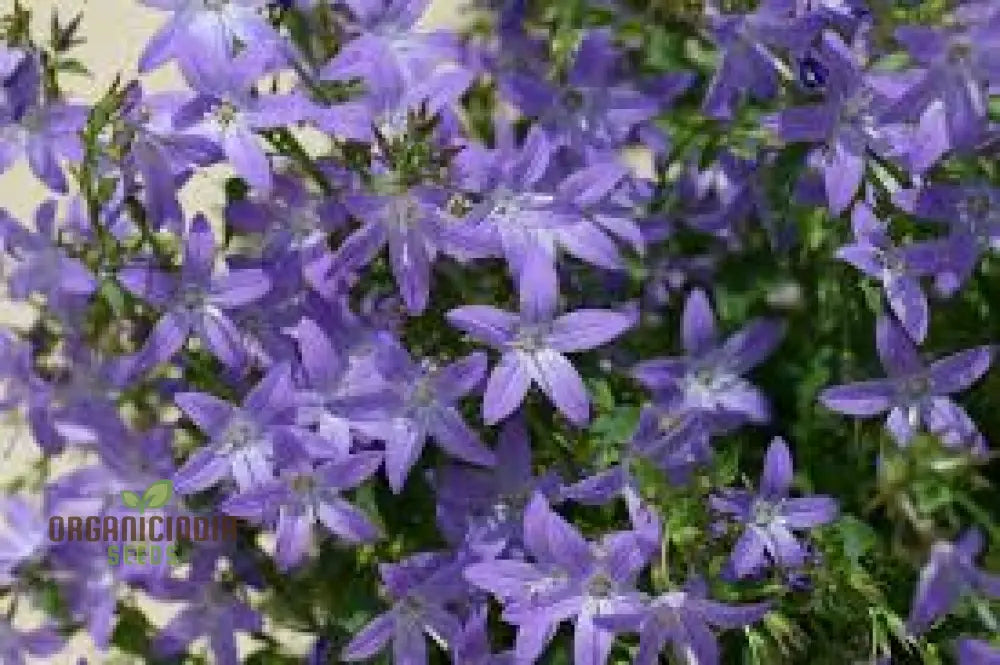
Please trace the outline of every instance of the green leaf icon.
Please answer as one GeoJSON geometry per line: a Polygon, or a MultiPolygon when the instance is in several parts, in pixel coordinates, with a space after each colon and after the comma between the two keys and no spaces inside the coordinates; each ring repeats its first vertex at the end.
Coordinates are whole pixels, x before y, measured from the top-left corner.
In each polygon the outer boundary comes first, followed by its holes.
{"type": "Polygon", "coordinates": [[[146,489],[142,499],[143,509],[152,508],[158,508],[167,504],[173,495],[173,488],[172,481],[168,480],[161,480],[155,482],[146,489]]]}
{"type": "Polygon", "coordinates": [[[137,509],[141,509],[142,500],[135,492],[127,490],[123,490],[120,495],[125,506],[137,509]]]}

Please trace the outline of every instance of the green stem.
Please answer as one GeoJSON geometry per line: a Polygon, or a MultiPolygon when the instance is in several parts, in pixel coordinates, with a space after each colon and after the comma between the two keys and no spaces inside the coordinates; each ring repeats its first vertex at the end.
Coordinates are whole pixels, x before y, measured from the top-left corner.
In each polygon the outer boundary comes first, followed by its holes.
{"type": "Polygon", "coordinates": [[[325,195],[333,195],[333,188],[315,161],[303,147],[288,128],[283,127],[263,131],[262,135],[271,143],[278,152],[293,159],[317,185],[325,195]]]}

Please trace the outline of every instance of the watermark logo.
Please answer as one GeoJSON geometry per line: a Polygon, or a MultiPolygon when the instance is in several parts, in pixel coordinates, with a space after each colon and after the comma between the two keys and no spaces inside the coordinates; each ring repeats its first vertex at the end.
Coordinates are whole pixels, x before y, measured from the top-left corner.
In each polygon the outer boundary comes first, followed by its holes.
{"type": "Polygon", "coordinates": [[[70,516],[54,515],[49,518],[48,538],[55,543],[69,542],[106,543],[109,566],[136,565],[142,566],[177,565],[182,563],[178,547],[182,543],[235,541],[237,536],[237,521],[235,517],[224,515],[192,515],[169,511],[146,513],[167,507],[174,494],[173,482],[169,480],[157,480],[143,491],[123,490],[119,496],[125,508],[135,511],[137,515],[123,515],[107,514],[87,516],[74,515],[70,516]]]}
{"type": "Polygon", "coordinates": [[[145,491],[141,497],[136,493],[129,490],[125,490],[121,492],[122,503],[126,506],[138,510],[141,515],[147,509],[164,507],[169,501],[173,494],[173,483],[169,480],[160,480],[155,482],[148,488],[145,491]]]}

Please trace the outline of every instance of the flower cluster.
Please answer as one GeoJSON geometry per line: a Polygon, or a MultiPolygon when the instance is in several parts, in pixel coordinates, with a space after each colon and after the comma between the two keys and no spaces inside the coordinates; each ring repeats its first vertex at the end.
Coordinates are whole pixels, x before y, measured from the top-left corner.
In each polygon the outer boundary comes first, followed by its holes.
{"type": "Polygon", "coordinates": [[[726,2],[663,17],[658,2],[479,2],[465,32],[429,29],[426,0],[140,0],[164,18],[137,63],[140,74],[176,64],[184,87],[163,93],[120,78],[92,104],[74,101],[62,85],[85,66],[72,57],[81,21],[53,18],[49,40],[36,39],[31,12],[18,1],[0,23],[0,175],[22,159],[50,194],[28,221],[0,208],[0,272],[6,297],[34,313],[27,327],[0,328],[0,426],[37,445],[40,464],[7,487],[0,547],[0,587],[11,611],[0,623],[0,661],[56,657],[70,633],[85,629],[99,649],[121,648],[145,658],[183,656],[203,638],[220,665],[240,663],[249,642],[261,642],[252,662],[287,662],[273,624],[310,634],[310,662],[365,661],[387,651],[396,664],[659,663],[661,652],[687,664],[800,662],[863,662],[954,654],[962,665],[1000,662],[990,599],[1000,598],[1000,578],[976,562],[989,533],[997,549],[996,494],[983,480],[1000,387],[989,374],[999,322],[996,249],[1000,248],[1000,172],[995,163],[1000,115],[1000,4],[971,0],[916,16],[873,0],[763,0],[751,9],[726,2]],[[174,538],[185,566],[174,568],[151,537],[53,539],[50,519],[126,517],[134,507],[152,516],[230,516],[240,520],[236,539],[174,538]],[[222,215],[184,201],[186,183],[206,169],[228,169],[222,215]],[[131,603],[136,594],[182,604],[171,622],[157,629],[131,603]],[[15,628],[12,615],[21,600],[41,602],[48,618],[36,629],[15,628]],[[927,550],[907,622],[895,597],[927,550]],[[120,498],[167,481],[177,498],[122,504],[120,498]],[[50,462],[82,454],[87,464],[59,475],[50,462]],[[887,416],[884,430],[834,415],[887,416]]]}

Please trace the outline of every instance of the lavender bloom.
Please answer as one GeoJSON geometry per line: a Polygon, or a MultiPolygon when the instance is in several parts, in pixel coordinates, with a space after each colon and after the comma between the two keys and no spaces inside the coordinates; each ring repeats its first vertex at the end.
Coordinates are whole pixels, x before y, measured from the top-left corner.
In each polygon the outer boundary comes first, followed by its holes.
{"type": "Polygon", "coordinates": [[[341,80],[362,79],[371,93],[381,99],[401,99],[409,89],[445,71],[453,71],[460,68],[461,48],[454,34],[443,31],[425,32],[413,29],[428,6],[427,0],[387,0],[374,2],[367,0],[348,0],[347,4],[357,21],[352,27],[358,34],[347,42],[336,56],[319,72],[322,80],[341,80]]]}
{"type": "Polygon", "coordinates": [[[296,420],[298,424],[315,430],[316,438],[303,439],[310,454],[317,459],[325,459],[350,452],[353,430],[357,429],[352,420],[352,414],[366,409],[375,410],[383,408],[394,399],[394,390],[379,374],[373,355],[373,345],[368,337],[351,338],[335,343],[327,333],[328,329],[343,333],[347,328],[344,321],[330,321],[325,328],[309,318],[302,318],[296,326],[286,329],[287,334],[295,338],[301,362],[300,372],[301,397],[296,420]]]}
{"type": "Polygon", "coordinates": [[[379,564],[382,579],[394,603],[390,610],[377,616],[354,636],[341,655],[342,660],[353,662],[367,660],[382,651],[391,640],[394,663],[405,665],[427,665],[428,656],[425,633],[444,649],[454,643],[463,630],[459,619],[444,607],[464,592],[461,574],[455,563],[443,555],[422,552],[397,564],[379,564]]]}
{"type": "Polygon", "coordinates": [[[78,514],[100,514],[118,504],[121,491],[148,487],[158,480],[172,475],[175,470],[171,449],[172,431],[165,427],[157,427],[138,434],[127,428],[112,405],[99,408],[93,408],[72,413],[56,424],[57,429],[71,442],[78,445],[93,447],[98,455],[98,463],[73,470],[50,483],[47,489],[49,500],[54,507],[61,508],[68,502],[78,514]]]}
{"type": "Polygon", "coordinates": [[[138,66],[141,73],[149,72],[175,59],[188,81],[196,81],[205,67],[217,66],[233,57],[237,52],[237,43],[276,50],[280,38],[262,13],[270,0],[141,0],[142,4],[158,9],[173,12],[167,22],[150,40],[140,57],[138,66]]]}
{"type": "Polygon", "coordinates": [[[27,660],[26,656],[33,656],[40,659],[48,659],[53,657],[62,649],[64,642],[54,628],[45,627],[29,631],[18,630],[6,619],[0,619],[0,660],[7,665],[24,665],[27,660]]]}
{"type": "Polygon", "coordinates": [[[68,190],[68,183],[59,163],[60,158],[79,163],[84,153],[78,134],[84,125],[87,113],[85,107],[44,99],[40,55],[36,52],[8,48],[0,44],[0,78],[4,86],[0,90],[0,174],[11,167],[17,159],[26,154],[29,167],[36,177],[55,192],[64,193],[68,190]]]}
{"type": "Polygon", "coordinates": [[[909,120],[935,102],[942,104],[944,108],[945,130],[949,144],[957,150],[967,150],[975,146],[983,137],[986,127],[990,85],[1000,84],[1000,70],[996,66],[1000,45],[996,42],[996,23],[977,11],[957,11],[952,26],[945,28],[926,26],[903,26],[897,29],[895,37],[923,68],[921,77],[898,99],[887,117],[892,120],[909,120]]]}
{"type": "Polygon", "coordinates": [[[689,356],[646,360],[635,367],[633,374],[645,386],[655,391],[677,392],[681,395],[682,409],[699,411],[711,416],[730,418],[735,415],[757,423],[767,422],[770,416],[770,408],[767,398],[757,388],[741,377],[771,354],[783,336],[784,328],[778,321],[754,319],[720,345],[714,316],[707,295],[700,289],[694,289],[685,304],[682,319],[682,342],[689,356]]]}
{"type": "Polygon", "coordinates": [[[226,209],[226,224],[242,232],[260,234],[262,239],[262,256],[267,263],[283,263],[292,259],[304,268],[326,252],[328,235],[346,224],[347,211],[343,203],[336,199],[312,195],[301,180],[282,174],[275,174],[272,190],[267,195],[252,191],[248,198],[230,202],[226,209]]]}
{"type": "MultiPolygon", "coordinates": [[[[358,194],[350,197],[346,203],[352,215],[367,222],[345,239],[326,267],[322,278],[328,282],[340,283],[349,275],[371,262],[382,248],[388,246],[390,262],[399,292],[410,314],[417,315],[425,310],[429,301],[431,269],[438,252],[451,247],[445,214],[441,209],[446,200],[444,193],[425,188],[415,188],[396,196],[371,196],[358,194]]],[[[321,290],[329,288],[321,283],[321,290]]]]}
{"type": "Polygon", "coordinates": [[[597,621],[619,632],[623,631],[638,632],[640,636],[640,645],[634,661],[635,665],[656,665],[665,646],[670,643],[679,662],[694,663],[701,665],[717,665],[721,662],[718,641],[711,629],[733,630],[758,622],[770,609],[770,604],[731,605],[707,599],[705,585],[699,581],[687,584],[685,590],[671,591],[651,600],[634,614],[604,614],[597,621]]]}
{"type": "Polygon", "coordinates": [[[141,184],[146,217],[154,228],[165,228],[178,233],[182,231],[183,217],[177,195],[178,186],[189,174],[193,166],[206,166],[221,159],[222,155],[215,144],[204,138],[177,132],[173,126],[173,118],[182,106],[186,96],[171,93],[146,95],[138,83],[133,83],[126,90],[119,116],[123,125],[122,140],[127,142],[127,153],[122,166],[123,175],[132,183],[125,188],[131,190],[138,180],[141,184]]]}
{"type": "MultiPolygon", "coordinates": [[[[603,28],[587,31],[581,42],[563,88],[551,90],[544,80],[525,81],[523,77],[514,81],[519,90],[518,101],[522,111],[528,115],[539,117],[539,123],[550,135],[554,145],[583,156],[585,162],[592,163],[607,157],[631,138],[637,128],[651,119],[658,110],[657,101],[620,80],[621,68],[611,33],[603,28]]],[[[686,81],[678,82],[677,87],[682,88],[686,81]]]]}
{"type": "Polygon", "coordinates": [[[173,477],[175,490],[181,494],[192,494],[214,485],[226,477],[232,477],[241,492],[251,489],[273,478],[274,440],[280,428],[291,425],[291,412],[295,404],[295,392],[288,363],[274,366],[247,396],[240,408],[205,393],[179,393],[175,398],[177,405],[210,439],[209,444],[195,452],[173,477]]]}
{"type": "Polygon", "coordinates": [[[455,465],[446,466],[435,474],[435,487],[438,504],[437,519],[439,529],[451,542],[467,547],[476,554],[497,556],[523,551],[523,513],[528,501],[537,492],[555,501],[560,479],[553,471],[537,476],[533,475],[530,444],[523,416],[518,414],[503,423],[494,456],[502,462],[487,470],[455,465]]]}
{"type": "Polygon", "coordinates": [[[952,266],[944,266],[937,276],[937,289],[946,296],[955,293],[967,280],[978,266],[981,256],[986,252],[1000,250],[1000,189],[981,183],[957,185],[939,184],[933,183],[920,190],[901,190],[897,194],[895,202],[901,208],[915,215],[928,220],[947,223],[950,232],[949,240],[957,246],[952,266]]]}
{"type": "Polygon", "coordinates": [[[276,521],[277,543],[275,557],[281,569],[286,571],[300,563],[306,555],[310,543],[313,525],[318,520],[335,535],[349,542],[362,542],[377,539],[379,532],[362,511],[340,496],[340,492],[355,488],[377,471],[383,456],[375,452],[361,452],[323,463],[315,468],[301,460],[284,468],[278,478],[231,497],[222,503],[220,510],[225,513],[261,522],[276,521]]]}
{"type": "Polygon", "coordinates": [[[532,382],[536,383],[564,416],[573,424],[581,426],[589,420],[589,399],[582,379],[563,354],[593,349],[609,342],[634,326],[635,314],[609,310],[583,309],[554,318],[558,295],[556,276],[540,253],[535,252],[528,259],[520,279],[521,312],[517,315],[488,306],[465,306],[447,312],[448,321],[474,338],[501,351],[501,358],[488,379],[483,402],[483,416],[487,424],[495,424],[513,413],[523,401],[532,382]]]}
{"type": "Polygon", "coordinates": [[[984,641],[967,638],[962,638],[957,643],[957,656],[959,665],[1000,665],[1000,649],[984,641]]]}
{"type": "Polygon", "coordinates": [[[818,26],[814,16],[798,18],[789,10],[795,6],[792,0],[764,0],[755,12],[743,14],[713,14],[709,16],[711,35],[721,53],[719,65],[709,85],[703,106],[708,115],[721,119],[733,118],[736,104],[747,95],[759,100],[771,99],[777,92],[779,83],[780,59],[772,52],[774,47],[802,51],[812,38],[818,26]]]}
{"type": "Polygon", "coordinates": [[[32,561],[45,549],[47,540],[47,519],[42,509],[20,496],[9,496],[4,498],[0,506],[3,516],[0,533],[0,584],[8,584],[14,580],[18,569],[23,563],[32,561]]]}
{"type": "Polygon", "coordinates": [[[620,218],[586,214],[610,195],[628,173],[625,167],[611,160],[582,168],[565,177],[556,188],[550,185],[555,146],[539,126],[533,126],[519,149],[515,146],[512,128],[502,121],[497,123],[497,149],[489,151],[479,146],[468,146],[454,159],[459,184],[468,191],[475,193],[478,199],[464,219],[470,244],[481,246],[483,255],[501,255],[505,257],[511,274],[517,278],[530,254],[540,251],[555,265],[558,248],[589,264],[609,270],[621,270],[625,266],[618,247],[606,231],[632,242],[640,235],[634,224],[622,224],[620,218]]]}
{"type": "Polygon", "coordinates": [[[514,655],[511,651],[498,654],[492,653],[487,630],[487,612],[485,606],[473,610],[470,616],[463,624],[452,651],[454,665],[515,665],[514,655]]]}
{"type": "Polygon", "coordinates": [[[855,205],[852,215],[852,226],[856,242],[839,248],[836,256],[869,276],[881,282],[891,309],[914,342],[921,343],[926,338],[928,323],[928,302],[919,282],[920,277],[938,274],[956,262],[954,256],[960,248],[956,243],[939,240],[913,243],[900,247],[895,247],[888,233],[888,224],[880,221],[866,203],[860,202],[855,205]]]}
{"type": "Polygon", "coordinates": [[[351,420],[360,431],[386,442],[385,465],[390,485],[395,492],[400,492],[407,476],[419,457],[428,434],[448,454],[464,461],[484,466],[492,466],[497,462],[493,452],[484,446],[475,432],[465,423],[454,402],[473,391],[482,381],[486,367],[486,354],[474,353],[442,368],[422,367],[415,363],[398,341],[383,335],[375,352],[375,360],[380,373],[393,389],[393,394],[387,396],[387,403],[373,409],[370,399],[363,399],[360,408],[349,410],[351,420]]]}
{"type": "Polygon", "coordinates": [[[911,633],[919,634],[927,630],[938,619],[951,611],[965,594],[975,592],[994,599],[1000,598],[1000,575],[986,573],[977,568],[974,561],[983,548],[983,539],[979,530],[969,529],[956,542],[940,541],[934,545],[928,561],[921,573],[912,603],[907,625],[911,633]]]}
{"type": "Polygon", "coordinates": [[[26,299],[33,293],[44,294],[53,308],[58,308],[64,299],[91,295],[97,288],[97,281],[82,261],[71,257],[57,244],[56,213],[57,201],[50,199],[38,207],[35,216],[35,232],[31,232],[19,224],[4,210],[0,208],[0,249],[13,258],[14,266],[6,280],[10,297],[20,300],[26,299]]]}
{"type": "Polygon", "coordinates": [[[812,154],[812,160],[822,172],[830,211],[838,215],[849,206],[862,184],[866,155],[870,151],[883,157],[900,156],[907,135],[902,127],[890,126],[881,119],[892,102],[891,97],[861,71],[856,55],[838,35],[828,31],[823,33],[816,55],[829,69],[825,101],[818,104],[790,108],[778,112],[764,121],[785,142],[821,142],[825,146],[812,154]]]}
{"type": "Polygon", "coordinates": [[[588,543],[580,533],[553,511],[541,495],[536,494],[528,505],[524,516],[524,541],[534,562],[500,559],[473,564],[465,569],[465,576],[471,583],[492,593],[504,601],[504,620],[518,627],[515,654],[516,662],[536,662],[552,638],[559,623],[567,619],[575,619],[574,660],[577,665],[600,665],[607,662],[614,636],[613,632],[600,625],[598,618],[602,615],[635,611],[642,605],[642,594],[634,590],[635,578],[648,560],[648,554],[636,532],[620,532],[607,535],[598,543],[588,543]]]}
{"type": "Polygon", "coordinates": [[[174,118],[174,128],[207,138],[218,146],[240,176],[256,189],[266,194],[272,188],[273,180],[271,165],[254,131],[293,124],[307,119],[313,110],[307,99],[297,93],[260,95],[253,92],[253,85],[270,66],[267,53],[258,48],[243,50],[233,61],[219,62],[217,67],[201,73],[196,86],[199,94],[179,109],[174,118]]]}
{"type": "Polygon", "coordinates": [[[888,375],[886,379],[872,380],[828,388],[820,393],[819,400],[827,408],[837,412],[858,417],[869,417],[889,411],[885,427],[900,446],[908,445],[922,423],[929,432],[939,436],[944,444],[951,447],[967,446],[980,451],[984,445],[981,435],[969,416],[950,396],[969,387],[986,373],[992,361],[993,349],[988,346],[981,346],[956,353],[926,365],[920,359],[916,348],[903,330],[890,317],[879,317],[876,327],[876,344],[880,360],[888,375]]]}
{"type": "Polygon", "coordinates": [[[252,303],[262,297],[270,287],[268,277],[258,269],[215,271],[216,242],[207,219],[199,213],[193,220],[184,242],[184,257],[180,275],[176,276],[145,265],[129,265],[118,272],[118,280],[128,291],[165,311],[156,324],[135,360],[135,372],[144,371],[170,359],[181,349],[191,333],[196,332],[202,341],[217,358],[229,367],[238,368],[243,364],[245,354],[240,333],[225,311],[252,303]]]}
{"type": "Polygon", "coordinates": [[[712,436],[729,432],[743,422],[741,416],[718,414],[686,406],[682,395],[662,396],[659,401],[644,406],[640,412],[639,421],[630,441],[630,450],[635,454],[651,462],[665,472],[672,484],[684,484],[696,467],[710,461],[712,452],[711,443],[712,436]]]}
{"type": "Polygon", "coordinates": [[[793,531],[810,529],[832,521],[837,515],[837,503],[833,498],[826,496],[813,496],[798,498],[787,498],[793,476],[792,460],[787,445],[780,437],[775,437],[768,449],[757,494],[744,490],[729,489],[711,497],[710,502],[714,510],[729,516],[746,527],[736,544],[730,558],[730,566],[738,578],[759,572],[768,566],[765,554],[783,569],[796,569],[806,562],[806,551],[795,537],[793,531]]]}
{"type": "Polygon", "coordinates": [[[238,665],[241,661],[237,653],[236,632],[259,632],[263,626],[262,617],[222,583],[215,580],[215,558],[200,557],[192,563],[191,571],[186,579],[177,581],[154,594],[166,599],[186,601],[188,605],[171,619],[156,636],[153,642],[154,651],[163,656],[175,656],[183,653],[190,644],[201,636],[206,636],[216,662],[220,665],[238,665]]]}
{"type": "Polygon", "coordinates": [[[689,159],[679,185],[679,196],[686,204],[683,213],[683,223],[694,230],[714,236],[724,241],[732,249],[738,249],[741,243],[740,235],[752,220],[758,219],[767,224],[771,214],[765,191],[760,176],[760,169],[767,164],[767,154],[757,159],[748,159],[724,149],[706,168],[701,168],[697,158],[689,159]]]}

